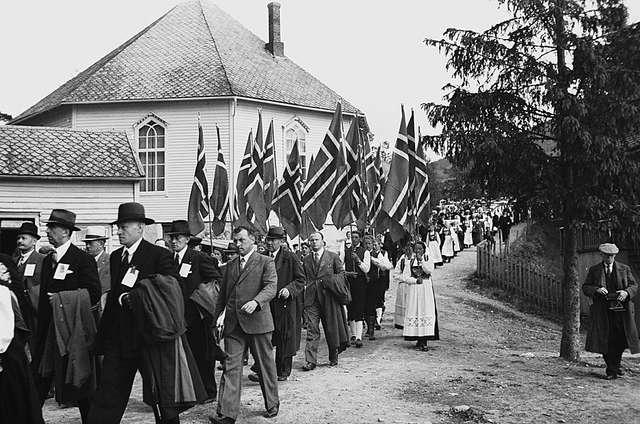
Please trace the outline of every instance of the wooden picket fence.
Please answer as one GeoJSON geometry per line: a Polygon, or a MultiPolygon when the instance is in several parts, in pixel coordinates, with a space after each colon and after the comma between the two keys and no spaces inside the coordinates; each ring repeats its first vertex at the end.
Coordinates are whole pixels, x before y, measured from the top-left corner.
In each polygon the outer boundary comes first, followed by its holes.
{"type": "Polygon", "coordinates": [[[536,269],[529,263],[522,259],[514,258],[500,253],[483,241],[477,248],[477,275],[486,279],[494,285],[506,291],[527,299],[533,304],[545,311],[558,315],[562,313],[562,291],[561,282],[556,276],[544,273],[536,269]]]}

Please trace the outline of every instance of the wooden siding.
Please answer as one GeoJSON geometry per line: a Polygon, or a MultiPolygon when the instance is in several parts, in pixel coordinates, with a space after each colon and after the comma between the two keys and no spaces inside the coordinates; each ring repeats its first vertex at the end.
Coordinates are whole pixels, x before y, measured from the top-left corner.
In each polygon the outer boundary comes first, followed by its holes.
{"type": "Polygon", "coordinates": [[[134,201],[134,182],[93,182],[54,180],[33,180],[1,179],[0,184],[0,214],[6,217],[13,216],[17,218],[36,216],[36,223],[40,225],[40,233],[44,235],[44,226],[43,221],[47,220],[53,208],[62,208],[70,210],[77,214],[77,222],[79,226],[96,225],[104,225],[113,221],[117,215],[117,210],[120,203],[134,201]]]}
{"type": "Polygon", "coordinates": [[[57,108],[37,116],[32,119],[27,119],[18,125],[39,126],[61,127],[72,128],[72,106],[68,105],[64,105],[57,108]]]}
{"type": "Polygon", "coordinates": [[[165,160],[166,164],[165,177],[166,188],[164,192],[155,193],[137,192],[137,200],[146,206],[147,215],[161,222],[169,222],[175,219],[186,219],[188,202],[195,168],[198,136],[197,122],[199,113],[203,130],[209,175],[212,180],[217,142],[215,124],[219,125],[225,158],[229,157],[229,100],[209,101],[196,101],[157,102],[141,103],[120,103],[96,105],[76,105],[75,128],[119,129],[127,131],[132,143],[137,148],[137,131],[136,124],[151,113],[166,122],[165,143],[165,160]]]}

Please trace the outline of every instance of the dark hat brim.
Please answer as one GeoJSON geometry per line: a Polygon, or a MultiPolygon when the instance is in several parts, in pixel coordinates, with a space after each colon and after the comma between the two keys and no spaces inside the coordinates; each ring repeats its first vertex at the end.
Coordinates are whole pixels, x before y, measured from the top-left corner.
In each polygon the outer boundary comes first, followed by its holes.
{"type": "MultiPolygon", "coordinates": [[[[191,237],[192,239],[197,238],[190,233],[188,232],[167,232],[165,233],[167,236],[176,235],[184,235],[188,237],[191,237]]],[[[201,238],[200,240],[202,240],[201,238]]]]}
{"type": "Polygon", "coordinates": [[[17,232],[18,237],[20,235],[29,235],[37,239],[38,241],[41,237],[41,236],[28,231],[17,232]]]}
{"type": "Polygon", "coordinates": [[[150,218],[140,218],[130,217],[132,218],[123,217],[111,222],[111,225],[117,225],[126,222],[141,222],[147,225],[154,224],[155,222],[156,221],[150,218]]]}
{"type": "Polygon", "coordinates": [[[81,240],[83,242],[99,240],[108,240],[109,238],[110,237],[98,236],[86,236],[85,238],[81,240]]]}
{"type": "Polygon", "coordinates": [[[81,229],[67,222],[53,219],[52,221],[51,219],[45,223],[48,225],[51,224],[61,226],[69,229],[73,231],[81,231],[81,229]]]}

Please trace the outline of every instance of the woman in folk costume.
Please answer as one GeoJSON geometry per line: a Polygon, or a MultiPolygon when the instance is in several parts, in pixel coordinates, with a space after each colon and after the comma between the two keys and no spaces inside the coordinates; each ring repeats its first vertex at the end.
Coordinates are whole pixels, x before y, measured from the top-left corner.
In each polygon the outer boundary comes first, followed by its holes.
{"type": "Polygon", "coordinates": [[[29,300],[17,270],[10,256],[0,254],[0,423],[31,424],[44,424],[40,402],[31,368],[30,367],[25,348],[30,335],[30,331],[25,322],[28,318],[22,312],[29,314],[31,310],[24,307],[28,305],[29,300]]]}
{"type": "Polygon", "coordinates": [[[368,275],[366,315],[367,333],[369,340],[375,340],[374,330],[380,328],[386,290],[388,289],[389,272],[393,267],[386,254],[381,251],[381,247],[379,241],[370,235],[365,238],[365,248],[370,251],[371,265],[368,275]]]}
{"type": "Polygon", "coordinates": [[[432,228],[428,235],[428,247],[429,255],[432,259],[435,266],[439,266],[443,265],[443,260],[441,252],[440,243],[440,238],[437,232],[432,228]]]}
{"type": "Polygon", "coordinates": [[[443,244],[441,250],[442,257],[444,263],[448,263],[454,255],[454,245],[453,236],[450,228],[444,228],[444,237],[443,244]]]}
{"type": "Polygon", "coordinates": [[[465,248],[469,247],[473,245],[473,239],[472,235],[473,227],[473,222],[469,219],[465,222],[466,228],[464,234],[464,238],[463,243],[465,248]]]}
{"type": "Polygon", "coordinates": [[[404,254],[399,258],[394,271],[394,277],[397,284],[394,319],[395,328],[402,329],[404,325],[405,312],[406,306],[406,286],[405,282],[406,278],[410,277],[410,262],[413,257],[413,245],[409,241],[404,247],[404,254]]]}
{"type": "Polygon", "coordinates": [[[472,239],[473,245],[476,245],[482,241],[484,229],[484,225],[482,221],[477,217],[476,217],[473,223],[472,235],[472,239]]]}
{"type": "Polygon", "coordinates": [[[452,238],[454,251],[454,256],[458,256],[456,254],[462,250],[460,240],[460,234],[459,236],[460,231],[459,226],[457,222],[453,222],[450,226],[450,233],[452,238]]]}
{"type": "Polygon", "coordinates": [[[427,344],[428,340],[439,340],[439,333],[437,319],[437,311],[431,275],[434,270],[433,263],[425,251],[427,246],[422,242],[416,242],[414,246],[414,256],[411,261],[411,275],[405,280],[407,295],[403,335],[406,341],[416,341],[416,349],[424,351],[428,350],[427,344]]]}

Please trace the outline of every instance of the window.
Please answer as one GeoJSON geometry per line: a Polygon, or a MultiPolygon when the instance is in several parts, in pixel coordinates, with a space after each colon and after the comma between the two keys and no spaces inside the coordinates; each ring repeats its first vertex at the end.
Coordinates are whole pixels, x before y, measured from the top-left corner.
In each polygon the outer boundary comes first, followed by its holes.
{"type": "Polygon", "coordinates": [[[165,129],[157,120],[150,120],[138,129],[138,152],[141,163],[147,177],[141,182],[141,192],[160,192],[165,190],[165,129]]]}
{"type": "Polygon", "coordinates": [[[307,163],[306,162],[306,132],[297,126],[290,128],[285,131],[285,150],[286,160],[288,163],[289,155],[296,140],[298,141],[298,146],[300,158],[301,174],[302,181],[306,180],[307,163]]]}

